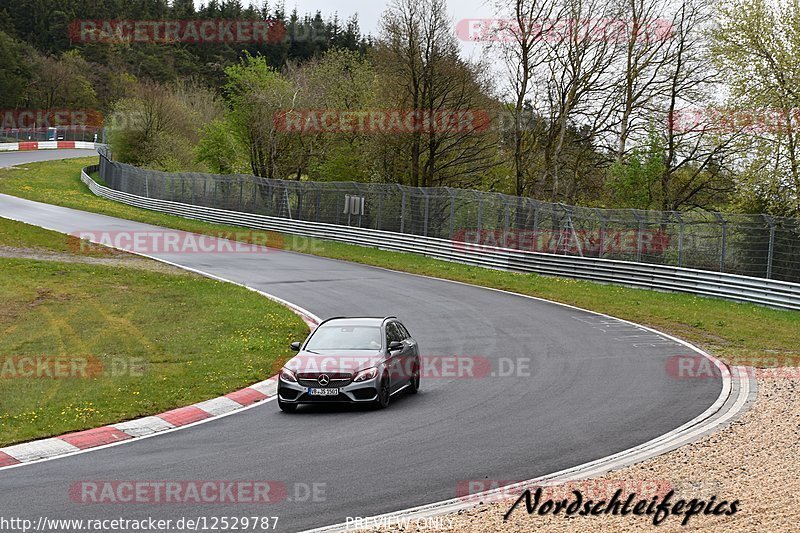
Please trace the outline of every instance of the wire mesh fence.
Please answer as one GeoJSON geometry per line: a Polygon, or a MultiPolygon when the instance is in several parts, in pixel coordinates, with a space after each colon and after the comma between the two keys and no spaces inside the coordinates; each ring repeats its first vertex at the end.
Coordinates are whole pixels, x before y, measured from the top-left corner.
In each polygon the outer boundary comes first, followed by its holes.
{"type": "Polygon", "coordinates": [[[97,142],[106,142],[105,131],[103,127],[85,126],[61,126],[57,127],[29,128],[0,128],[0,143],[11,143],[33,141],[74,141],[97,142]]]}
{"type": "Polygon", "coordinates": [[[113,161],[102,150],[100,160],[100,177],[110,188],[146,197],[291,219],[360,227],[452,240],[453,246],[477,249],[506,248],[685,267],[796,282],[800,282],[800,219],[771,217],[767,215],[728,214],[702,211],[675,212],[577,207],[494,193],[450,188],[422,188],[380,183],[294,181],[262,178],[250,175],[218,175],[199,173],[167,173],[144,169],[113,161]]]}

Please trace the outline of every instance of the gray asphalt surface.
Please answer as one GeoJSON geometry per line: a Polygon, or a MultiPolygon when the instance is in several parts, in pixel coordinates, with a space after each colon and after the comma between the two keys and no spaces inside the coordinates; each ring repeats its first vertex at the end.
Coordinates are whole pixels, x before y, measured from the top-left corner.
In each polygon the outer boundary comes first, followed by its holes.
{"type": "MultiPolygon", "coordinates": [[[[515,375],[474,378],[423,378],[419,396],[397,396],[388,410],[375,412],[345,407],[305,409],[293,414],[281,413],[274,402],[192,428],[71,457],[0,471],[2,516],[66,518],[172,518],[206,516],[279,516],[278,530],[293,531],[344,521],[348,516],[368,516],[455,497],[458,484],[468,479],[523,480],[581,464],[631,447],[668,432],[703,412],[719,395],[722,382],[712,379],[675,379],[665,371],[667,357],[686,352],[686,347],[628,326],[598,327],[596,316],[554,304],[478,288],[305,255],[276,251],[263,254],[156,254],[165,259],[246,284],[295,303],[320,316],[345,315],[397,315],[405,322],[426,355],[482,356],[491,360],[495,375],[505,366],[517,366],[515,375]],[[265,506],[249,504],[79,505],[70,500],[69,487],[80,480],[278,480],[289,486],[289,500],[265,506]],[[324,501],[303,501],[304,486],[324,483],[324,501]]],[[[1,196],[0,215],[68,232],[99,230],[153,230],[153,226],[1,196]]]]}
{"type": "Polygon", "coordinates": [[[30,162],[45,161],[86,157],[96,155],[95,151],[82,149],[67,149],[57,150],[52,150],[21,151],[7,152],[0,152],[0,168],[8,167],[30,162]]]}

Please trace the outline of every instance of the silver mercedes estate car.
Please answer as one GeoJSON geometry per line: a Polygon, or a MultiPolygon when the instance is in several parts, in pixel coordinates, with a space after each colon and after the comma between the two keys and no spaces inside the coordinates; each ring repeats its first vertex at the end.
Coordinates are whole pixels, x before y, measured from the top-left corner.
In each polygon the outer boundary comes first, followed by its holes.
{"type": "Polygon", "coordinates": [[[299,353],[284,365],[279,375],[278,392],[278,405],[282,411],[294,411],[298,405],[325,402],[340,402],[370,404],[378,409],[388,407],[392,396],[404,390],[413,394],[419,390],[420,382],[421,360],[417,343],[398,319],[392,316],[383,318],[359,318],[337,317],[325,320],[311,333],[304,343],[295,342],[290,346],[299,353]]]}

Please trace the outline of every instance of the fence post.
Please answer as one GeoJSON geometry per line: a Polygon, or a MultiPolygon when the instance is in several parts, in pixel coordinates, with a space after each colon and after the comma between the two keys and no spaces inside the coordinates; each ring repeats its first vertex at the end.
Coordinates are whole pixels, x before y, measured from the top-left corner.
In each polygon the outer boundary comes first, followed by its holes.
{"type": "Polygon", "coordinates": [[[406,197],[406,192],[402,185],[398,185],[401,191],[402,196],[401,197],[400,225],[400,233],[405,233],[405,219],[406,197]]]}
{"type": "Polygon", "coordinates": [[[678,267],[683,267],[683,255],[684,233],[684,222],[681,216],[679,219],[679,231],[678,254],[678,267]]]}
{"type": "Polygon", "coordinates": [[[425,198],[424,215],[424,224],[423,235],[427,237],[428,233],[429,213],[429,196],[424,189],[420,188],[420,190],[423,194],[425,198]]]}
{"type": "Polygon", "coordinates": [[[720,259],[720,264],[719,271],[724,273],[725,265],[726,246],[727,230],[727,223],[720,213],[713,213],[717,219],[720,223],[722,232],[721,236],[720,259]]]}
{"type": "Polygon", "coordinates": [[[642,252],[642,243],[643,223],[643,219],[639,215],[635,209],[631,209],[631,210],[638,222],[637,237],[636,263],[641,262],[642,252]]]}
{"type": "Polygon", "coordinates": [[[606,232],[605,223],[605,217],[599,209],[595,208],[594,211],[598,217],[600,221],[600,244],[598,256],[599,258],[603,257],[605,249],[606,232]]]}
{"type": "Polygon", "coordinates": [[[767,263],[766,278],[771,279],[772,272],[773,266],[774,242],[775,236],[775,226],[774,219],[770,216],[765,214],[761,216],[763,216],[769,226],[770,235],[769,240],[767,263]]]}
{"type": "Polygon", "coordinates": [[[478,208],[476,225],[476,229],[479,235],[483,227],[482,226],[483,202],[483,196],[478,192],[478,208]]]}
{"type": "Polygon", "coordinates": [[[452,242],[454,235],[455,213],[455,194],[448,186],[447,190],[450,197],[450,215],[449,234],[449,238],[452,242]]]}

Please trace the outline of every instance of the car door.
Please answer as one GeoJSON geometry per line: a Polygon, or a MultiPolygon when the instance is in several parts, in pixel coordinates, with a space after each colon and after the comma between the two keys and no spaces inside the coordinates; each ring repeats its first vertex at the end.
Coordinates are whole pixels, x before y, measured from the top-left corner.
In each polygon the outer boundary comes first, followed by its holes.
{"type": "Polygon", "coordinates": [[[417,343],[410,334],[407,329],[402,323],[398,322],[397,325],[403,337],[403,341],[406,346],[403,357],[404,357],[404,368],[407,381],[410,381],[414,373],[414,369],[417,368],[421,369],[421,363],[419,355],[419,351],[417,343]]]}
{"type": "Polygon", "coordinates": [[[404,342],[402,333],[395,322],[390,322],[386,324],[387,347],[387,353],[389,342],[399,342],[403,343],[403,349],[394,352],[388,353],[389,361],[388,367],[391,378],[391,390],[393,392],[406,384],[409,379],[405,376],[404,367],[405,356],[408,348],[407,344],[404,342]]]}
{"type": "Polygon", "coordinates": [[[400,322],[395,322],[394,325],[403,345],[403,349],[400,355],[401,362],[401,379],[402,385],[409,383],[414,372],[416,348],[415,342],[406,329],[400,322]]]}

